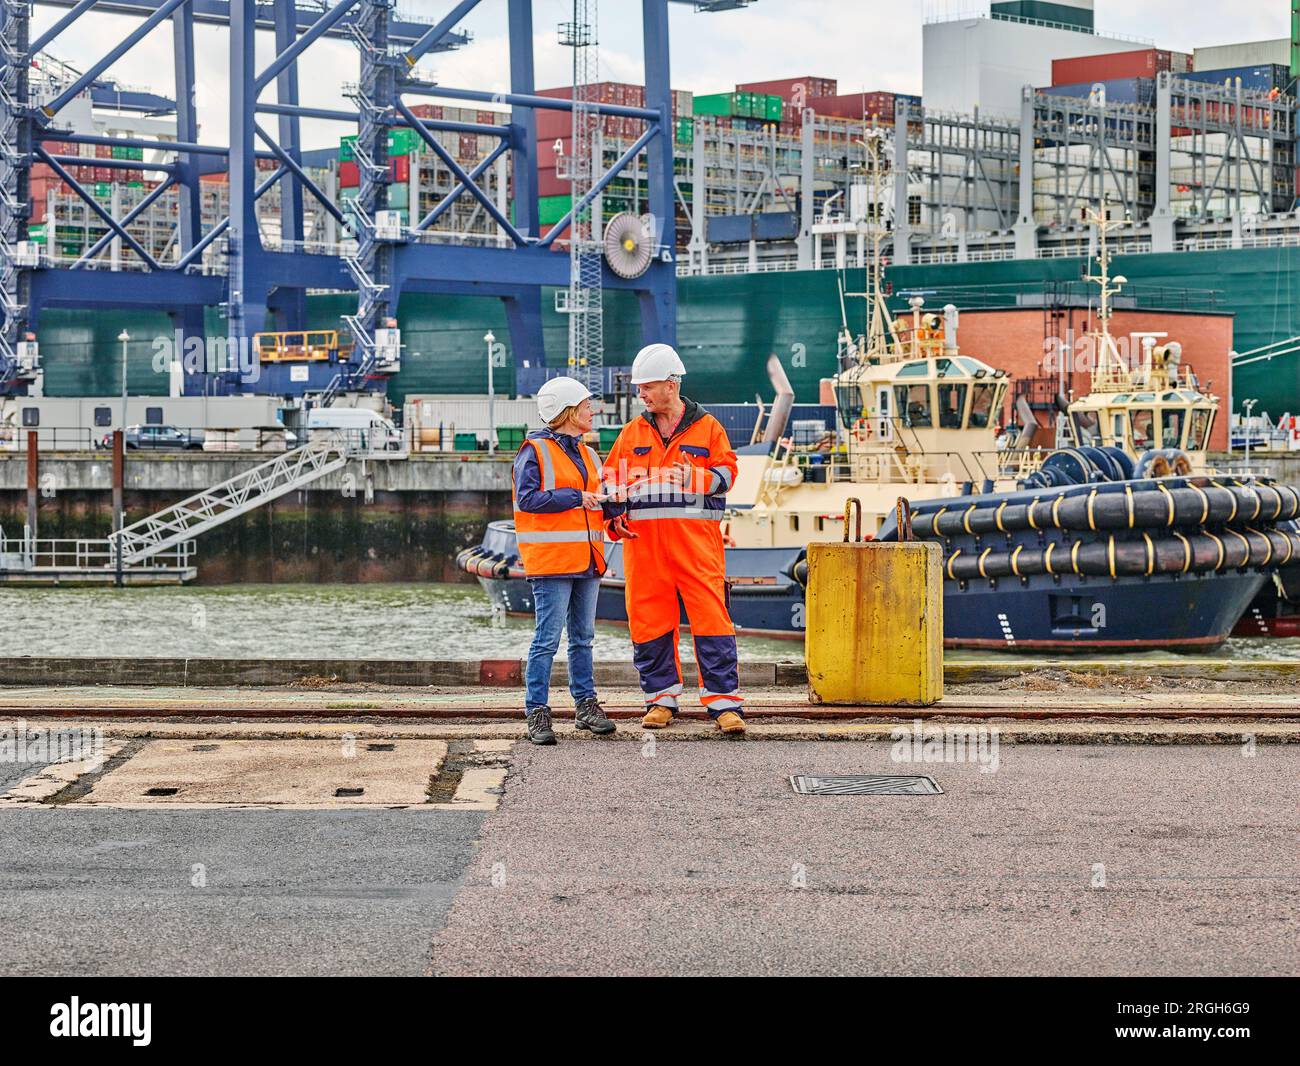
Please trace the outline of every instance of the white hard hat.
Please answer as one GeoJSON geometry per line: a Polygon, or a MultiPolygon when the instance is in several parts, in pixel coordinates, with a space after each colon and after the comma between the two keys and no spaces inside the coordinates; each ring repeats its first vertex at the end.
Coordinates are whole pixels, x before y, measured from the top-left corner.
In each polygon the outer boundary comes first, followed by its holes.
{"type": "Polygon", "coordinates": [[[677,352],[672,346],[662,343],[655,343],[642,348],[638,353],[632,366],[631,383],[635,385],[651,382],[667,380],[672,375],[684,375],[686,370],[677,352]]]}
{"type": "Polygon", "coordinates": [[[549,423],[568,407],[577,405],[593,394],[580,382],[572,378],[563,376],[548,380],[539,389],[536,396],[539,414],[543,422],[549,423]]]}

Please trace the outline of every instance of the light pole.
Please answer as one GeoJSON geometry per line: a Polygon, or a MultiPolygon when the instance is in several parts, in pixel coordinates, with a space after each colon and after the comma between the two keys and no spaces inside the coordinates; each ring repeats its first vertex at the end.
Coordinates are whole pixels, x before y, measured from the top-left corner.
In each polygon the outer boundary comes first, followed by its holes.
{"type": "Polygon", "coordinates": [[[124,328],[118,338],[122,345],[121,412],[121,428],[114,441],[114,523],[117,533],[115,557],[115,587],[122,588],[124,583],[124,562],[123,558],[124,540],[122,533],[124,526],[124,466],[125,436],[127,420],[127,365],[129,334],[124,328]]]}
{"type": "Polygon", "coordinates": [[[1243,401],[1243,409],[1245,413],[1243,421],[1243,426],[1245,430],[1245,453],[1246,473],[1250,474],[1250,457],[1251,429],[1250,425],[1251,413],[1254,407],[1258,402],[1257,397],[1243,401]]]}
{"type": "Polygon", "coordinates": [[[495,336],[490,329],[483,338],[487,346],[488,396],[488,409],[489,431],[488,453],[490,457],[494,457],[496,448],[495,433],[494,400],[494,384],[493,369],[495,336]]]}
{"type": "Polygon", "coordinates": [[[117,339],[122,345],[122,363],[121,386],[122,418],[121,427],[124,434],[127,423],[127,375],[128,345],[131,338],[127,330],[123,329],[117,339]]]}

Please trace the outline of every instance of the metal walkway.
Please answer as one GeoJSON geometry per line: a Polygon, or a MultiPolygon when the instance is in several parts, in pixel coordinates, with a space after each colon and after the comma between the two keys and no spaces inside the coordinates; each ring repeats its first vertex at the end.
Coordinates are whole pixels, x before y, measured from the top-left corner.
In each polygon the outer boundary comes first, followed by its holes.
{"type": "Polygon", "coordinates": [[[301,488],[346,465],[350,451],[342,437],[330,436],[278,456],[110,535],[109,542],[115,549],[121,539],[123,566],[130,566],[184,542],[290,492],[301,488]]]}

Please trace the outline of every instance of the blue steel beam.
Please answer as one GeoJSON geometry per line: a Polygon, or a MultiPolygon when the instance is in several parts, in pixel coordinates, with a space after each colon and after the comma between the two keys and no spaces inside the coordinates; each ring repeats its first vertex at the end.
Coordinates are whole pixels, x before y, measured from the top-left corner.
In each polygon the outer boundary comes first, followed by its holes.
{"type": "Polygon", "coordinates": [[[89,275],[83,271],[50,269],[34,271],[32,275],[32,308],[59,306],[78,308],[106,308],[135,307],[153,310],[186,306],[215,306],[223,300],[224,279],[216,276],[170,272],[97,271],[89,275]]]}
{"type": "MultiPolygon", "coordinates": [[[[194,141],[199,132],[194,89],[196,82],[196,58],[192,7],[187,6],[175,12],[172,19],[174,73],[177,97],[177,138],[187,146],[178,155],[175,162],[178,187],[179,249],[182,257],[188,253],[202,234],[202,195],[198,154],[194,149],[194,141]]],[[[228,147],[219,154],[228,157],[228,147]]]]}
{"type": "MultiPolygon", "coordinates": [[[[160,265],[138,241],[105,209],[97,201],[55,158],[38,146],[35,150],[36,155],[49,165],[62,180],[70,185],[75,193],[84,200],[91,209],[110,229],[114,230],[137,255],[154,270],[161,269],[160,265]]],[[[129,163],[135,161],[119,161],[101,160],[98,162],[120,162],[129,163]]]]}
{"type": "Polygon", "coordinates": [[[294,65],[299,55],[336,25],[356,6],[357,0],[341,0],[335,7],[322,15],[311,28],[294,40],[293,35],[296,31],[291,9],[284,3],[276,4],[277,48],[278,55],[254,81],[254,99],[282,72],[294,65]]]}
{"type": "MultiPolygon", "coordinates": [[[[468,189],[463,181],[457,183],[435,207],[413,228],[417,231],[424,231],[448,210],[459,196],[468,189]]],[[[508,147],[505,142],[501,142],[466,175],[474,183],[508,147]]],[[[514,203],[518,204],[517,196],[514,203]]]]}
{"type": "Polygon", "coordinates": [[[90,68],[53,100],[39,108],[47,118],[51,118],[85,89],[94,83],[100,75],[115,63],[176,9],[191,0],[161,0],[155,10],[107,53],[93,64],[90,68]]]}
{"type": "MultiPolygon", "coordinates": [[[[288,182],[281,190],[281,239],[295,246],[305,234],[303,184],[307,184],[311,191],[329,209],[333,209],[301,169],[302,153],[301,122],[296,116],[281,116],[278,121],[279,145],[275,144],[255,125],[255,129],[279,159],[281,166],[287,167],[299,180],[288,182]]],[[[278,56],[272,67],[296,48],[308,35],[298,39],[291,6],[282,4],[277,6],[275,39],[278,56]]],[[[278,100],[292,105],[299,103],[299,71],[292,57],[276,71],[276,94],[278,100]]],[[[285,311],[281,325],[287,329],[299,329],[305,327],[306,309],[306,289],[297,289],[284,297],[285,311]]],[[[323,20],[316,25],[328,27],[323,20]]],[[[260,89],[255,86],[254,99],[260,89]]]]}
{"type": "MultiPolygon", "coordinates": [[[[171,174],[176,170],[175,164],[152,164],[144,161],[106,158],[95,158],[89,161],[96,167],[124,170],[142,170],[171,174]]],[[[85,165],[88,161],[88,157],[59,155],[47,155],[43,148],[38,148],[37,154],[65,165],[78,166],[85,165]]]]}
{"type": "MultiPolygon", "coordinates": [[[[120,226],[127,227],[167,191],[172,188],[175,180],[172,176],[168,176],[138,204],[121,219],[120,226]]],[[[69,269],[75,270],[87,264],[98,254],[111,243],[114,238],[112,234],[106,234],[87,250],[82,255],[69,269]]]]}
{"type": "Polygon", "coordinates": [[[471,11],[478,5],[479,0],[461,0],[453,10],[440,22],[426,32],[405,54],[406,63],[412,68],[426,54],[445,40],[455,26],[471,11]]]}
{"type": "Polygon", "coordinates": [[[646,284],[639,294],[643,343],[676,343],[677,301],[675,251],[676,247],[673,142],[671,133],[672,95],[671,89],[668,8],[665,0],[642,0],[642,15],[646,105],[658,112],[661,136],[649,141],[646,158],[650,213],[654,220],[653,246],[656,254],[660,248],[668,250],[667,263],[657,254],[644,278],[646,284]]]}
{"type": "Polygon", "coordinates": [[[488,196],[465,171],[454,158],[421,123],[399,96],[394,102],[399,113],[415,126],[416,131],[425,142],[452,172],[457,179],[479,202],[496,223],[501,227],[515,244],[521,246],[528,242],[501,212],[488,196]]]}
{"type": "MultiPolygon", "coordinates": [[[[201,24],[226,26],[230,24],[230,3],[226,0],[189,0],[195,22],[201,24]]],[[[159,7],[163,0],[98,0],[94,12],[130,16],[148,15],[159,7]]],[[[394,19],[391,23],[393,40],[397,43],[418,41],[429,29],[428,24],[394,19]]],[[[277,0],[256,5],[256,29],[269,31],[274,29],[274,8],[292,0],[277,0]]],[[[296,25],[299,32],[307,32],[323,14],[319,11],[294,6],[296,25]]],[[[469,40],[468,34],[452,33],[436,46],[435,51],[447,51],[464,46],[469,40]]],[[[36,6],[60,8],[75,8],[83,0],[33,0],[36,6]]],[[[332,28],[327,35],[331,37],[347,37],[352,18],[348,18],[332,28]]]]}
{"type": "MultiPolygon", "coordinates": [[[[197,241],[187,254],[183,255],[172,269],[183,270],[196,261],[205,249],[218,237],[225,233],[230,228],[230,216],[227,215],[213,226],[202,238],[197,241]]],[[[274,172],[255,189],[254,200],[258,199],[289,172],[282,167],[274,172]]]]}
{"type": "MultiPolygon", "coordinates": [[[[513,151],[512,159],[514,216],[516,223],[525,235],[533,237],[539,236],[537,159],[536,152],[536,111],[532,108],[517,105],[512,107],[511,116],[513,151]]],[[[526,97],[535,95],[535,62],[533,40],[532,0],[509,0],[508,19],[510,42],[510,87],[513,94],[526,97]]]]}
{"type": "Polygon", "coordinates": [[[93,105],[114,110],[150,114],[169,114],[175,110],[175,101],[156,93],[120,89],[107,82],[98,82],[90,88],[93,105]]]}
{"type": "Polygon", "coordinates": [[[574,216],[590,204],[635,157],[639,152],[661,132],[660,127],[656,124],[645,131],[592,187],[553,227],[540,242],[541,248],[549,247],[556,239],[571,223],[574,216]]]}
{"type": "MultiPolygon", "coordinates": [[[[344,217],[327,195],[306,173],[297,161],[292,158],[289,153],[274,141],[260,126],[255,124],[254,128],[257,136],[267,145],[283,167],[288,169],[298,180],[299,193],[305,187],[336,220],[346,225],[346,221],[344,217]]],[[[300,240],[301,236],[293,236],[292,241],[300,240]]],[[[301,233],[301,216],[297,230],[301,233]]]]}

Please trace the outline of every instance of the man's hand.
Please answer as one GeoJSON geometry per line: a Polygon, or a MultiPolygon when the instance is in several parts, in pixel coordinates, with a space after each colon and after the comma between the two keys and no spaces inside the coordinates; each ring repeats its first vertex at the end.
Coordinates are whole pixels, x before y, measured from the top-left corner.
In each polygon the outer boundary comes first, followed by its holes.
{"type": "Polygon", "coordinates": [[[682,460],[673,466],[668,468],[662,473],[661,480],[663,484],[688,490],[693,487],[695,466],[688,460],[682,460]]]}
{"type": "Polygon", "coordinates": [[[638,534],[631,531],[626,515],[620,515],[611,521],[610,527],[613,534],[618,538],[636,539],[638,534]]]}
{"type": "Polygon", "coordinates": [[[592,510],[601,510],[602,498],[599,494],[585,491],[582,494],[582,504],[585,509],[592,510]]]}

